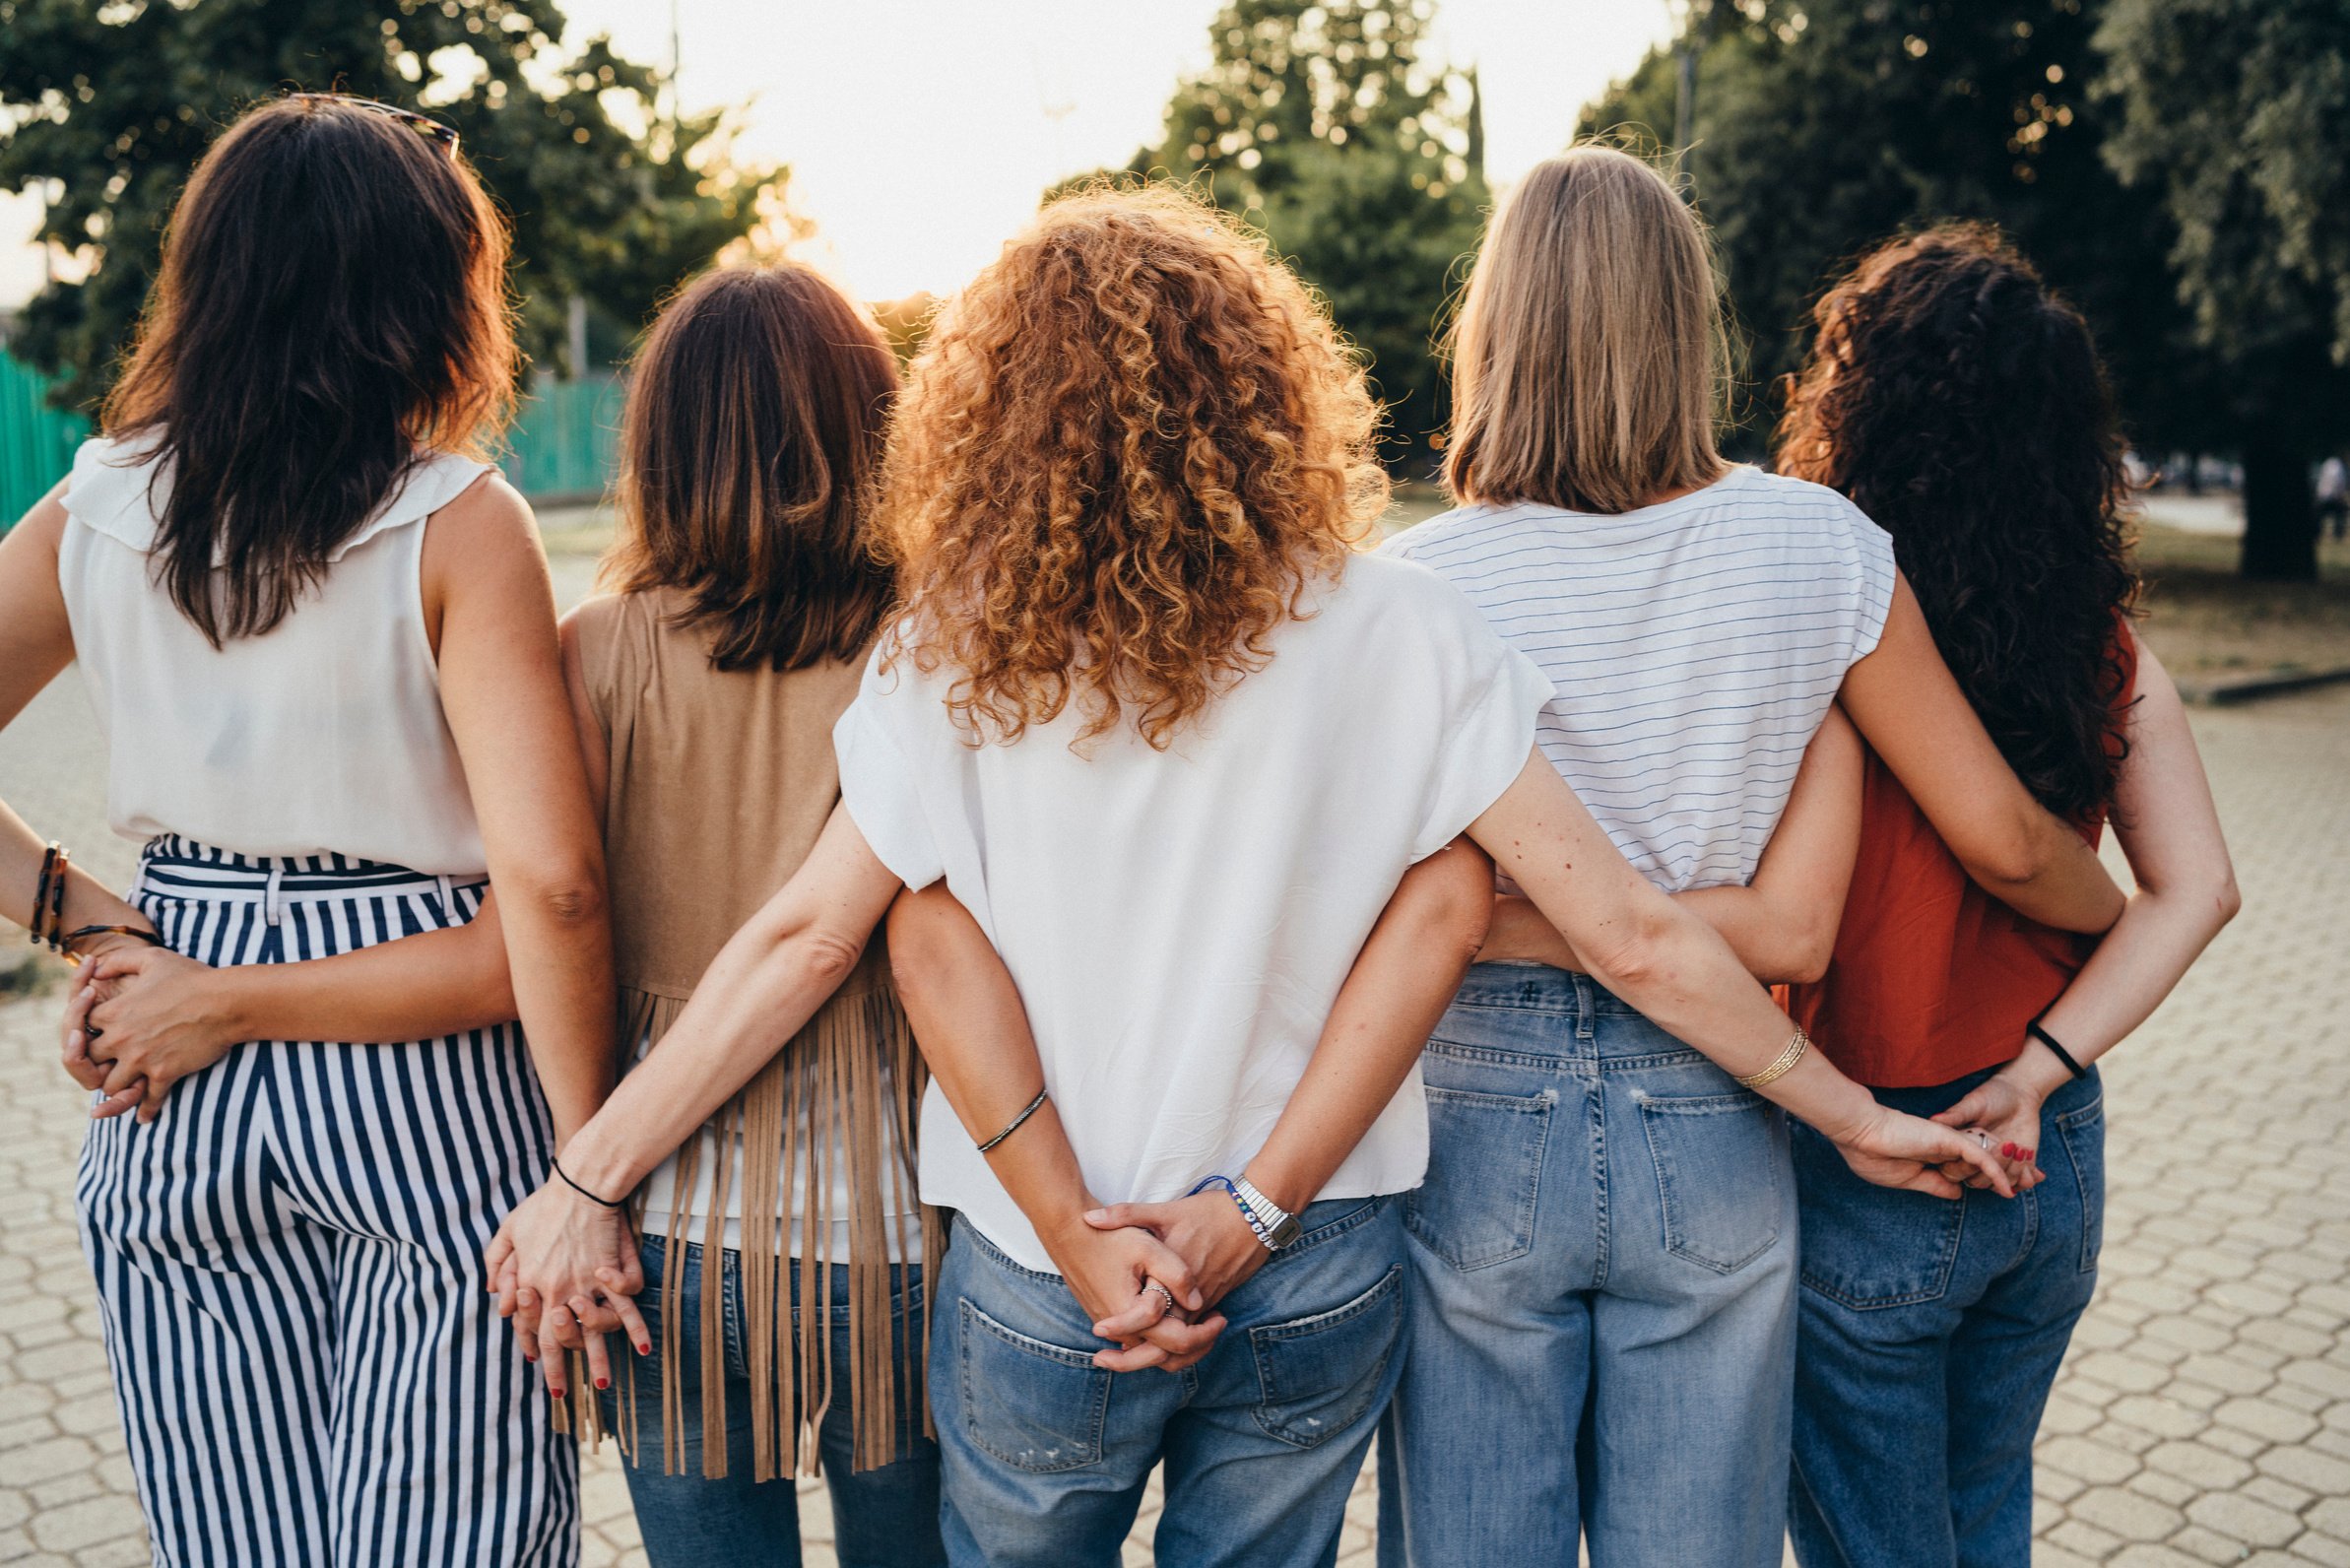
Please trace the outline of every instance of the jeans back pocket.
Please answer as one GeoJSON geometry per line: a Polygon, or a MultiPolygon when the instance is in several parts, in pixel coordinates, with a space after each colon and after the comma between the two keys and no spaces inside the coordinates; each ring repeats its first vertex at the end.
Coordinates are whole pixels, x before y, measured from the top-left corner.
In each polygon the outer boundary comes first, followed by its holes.
{"type": "Polygon", "coordinates": [[[1392,1266],[1372,1288],[1331,1311],[1284,1323],[1252,1328],[1248,1334],[1259,1375],[1262,1399],[1253,1415],[1262,1429],[1275,1439],[1301,1449],[1315,1448],[1360,1419],[1386,1385],[1385,1374],[1401,1336],[1403,1304],[1401,1264],[1392,1266]]]}
{"type": "Polygon", "coordinates": [[[2105,1129],[2101,1091],[2087,1104],[2056,1117],[2056,1124],[2073,1171],[2083,1225],[2078,1270],[2085,1274],[2096,1272],[2101,1254],[2105,1196],[2105,1129]]]}
{"type": "Polygon", "coordinates": [[[1803,1286],[1851,1309],[1865,1310],[1911,1305],[1939,1299],[1947,1293],[1960,1250],[1967,1204],[1920,1193],[1873,1186],[1852,1171],[1829,1139],[1797,1124],[1793,1139],[1800,1212],[1799,1247],[1803,1286]]]}
{"type": "Polygon", "coordinates": [[[1549,1129],[1558,1096],[1555,1089],[1522,1097],[1429,1086],[1425,1090],[1429,1123],[1429,1159],[1423,1185],[1405,1197],[1404,1222],[1419,1243],[1457,1270],[1471,1271],[1516,1259],[1531,1252],[1549,1129]]]}
{"type": "Polygon", "coordinates": [[[1002,1462],[1028,1472],[1052,1472],[1078,1469],[1100,1463],[1112,1374],[1096,1366],[1090,1351],[1063,1347],[1016,1333],[966,1299],[957,1302],[962,1413],[967,1435],[976,1446],[1002,1462]]]}
{"type": "Polygon", "coordinates": [[[1783,1194],[1771,1106],[1752,1092],[1685,1096],[1640,1094],[1637,1099],[1659,1186],[1666,1251],[1719,1274],[1732,1274],[1771,1248],[1779,1240],[1783,1194]]]}

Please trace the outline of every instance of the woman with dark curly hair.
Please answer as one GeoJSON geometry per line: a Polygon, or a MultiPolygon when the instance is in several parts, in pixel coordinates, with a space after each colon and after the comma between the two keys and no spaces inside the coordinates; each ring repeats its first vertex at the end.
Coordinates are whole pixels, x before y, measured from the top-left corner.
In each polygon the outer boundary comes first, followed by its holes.
{"type": "MultiPolygon", "coordinates": [[[[800,874],[726,946],[657,1050],[564,1152],[563,1173],[596,1194],[625,1192],[853,965],[874,925],[907,887],[888,936],[901,998],[933,1074],[919,1137],[922,1198],[957,1213],[931,1299],[931,1394],[944,1470],[946,1549],[956,1564],[1114,1565],[1154,1466],[1166,1465],[1157,1560],[1172,1565],[1328,1563],[1348,1490],[1396,1379],[1403,1311],[1401,1205],[1426,1160],[1417,1051],[1484,934],[1491,853],[1622,993],[1897,1177],[1959,1160],[2003,1184],[1996,1163],[1952,1130],[1886,1112],[1815,1055],[1713,933],[1630,870],[1533,744],[1549,684],[1433,573],[1351,551],[1384,502],[1364,381],[1302,286],[1227,219],[1171,192],[1095,193],[1054,205],[947,309],[910,376],[891,435],[881,513],[907,601],[834,733],[843,801],[800,874]]],[[[557,1228],[512,1226],[522,1280],[533,1284],[598,1250],[576,1204],[557,1228]]]]}
{"type": "Polygon", "coordinates": [[[2110,816],[2137,882],[2122,917],[2101,943],[2037,924],[1976,888],[1903,785],[1873,752],[1866,756],[1860,857],[1825,978],[1795,988],[1795,1013],[1882,1103],[1986,1134],[2007,1163],[2018,1201],[1936,1205],[1857,1182],[1818,1137],[1796,1130],[1802,1267],[1792,1529],[1805,1568],[2015,1564],[2030,1557],[2031,1442],[2072,1328],[2094,1288],[2104,1195],[2102,1098],[2093,1062],[2146,1017],[2238,906],[2227,850],[2177,690],[2128,620],[2137,585],[2124,527],[2122,438],[2086,325],[1995,232],[1970,225],[1904,237],[1867,254],[1816,306],[1817,336],[1778,435],[1782,468],[1846,493],[1884,528],[1947,664],[2006,759],[2036,798],[2094,843],[2110,816]]]}

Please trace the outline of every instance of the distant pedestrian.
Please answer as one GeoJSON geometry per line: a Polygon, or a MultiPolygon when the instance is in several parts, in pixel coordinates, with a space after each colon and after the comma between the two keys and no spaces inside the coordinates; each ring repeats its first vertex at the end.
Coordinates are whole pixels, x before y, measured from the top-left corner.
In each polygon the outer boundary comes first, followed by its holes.
{"type": "Polygon", "coordinates": [[[2341,541],[2350,527],[2350,468],[2340,456],[2329,456],[2318,467],[2316,482],[2316,498],[2320,536],[2329,531],[2335,541],[2341,541]]]}
{"type": "Polygon", "coordinates": [[[1838,1061],[1888,1105],[1986,1133],[2024,1197],[1941,1206],[1858,1182],[1818,1135],[1796,1129],[1802,1274],[1791,1521],[1804,1568],[2023,1564],[2032,1554],[2032,1440],[2070,1335],[2096,1281],[2105,1196],[2104,1106],[2095,1063],[2156,1007],[2238,905],[2227,850],[2177,690],[2127,619],[2136,586],[2122,522],[2127,489],[2116,420],[2086,326],[1995,233],[1960,226],[1893,241],[1862,260],[1817,306],[1818,334],[1778,437],[1783,469],[1846,492],[1883,526],[1957,682],[2036,799],[2093,844],[2110,817],[2136,880],[2124,913],[2100,943],[2036,923],[1974,886],[1907,781],[1872,753],[1866,765],[1860,852],[1834,955],[1823,980],[1795,987],[1795,1009],[1838,1061]]]}

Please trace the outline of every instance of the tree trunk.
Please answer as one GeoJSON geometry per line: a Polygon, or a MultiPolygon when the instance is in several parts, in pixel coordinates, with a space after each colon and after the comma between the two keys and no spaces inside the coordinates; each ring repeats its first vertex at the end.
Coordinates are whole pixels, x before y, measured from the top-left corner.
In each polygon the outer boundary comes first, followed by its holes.
{"type": "Polygon", "coordinates": [[[2249,437],[2243,447],[2245,530],[2241,557],[2241,574],[2249,579],[2277,581],[2315,581],[2317,574],[2317,524],[2310,457],[2297,443],[2268,435],[2249,437]]]}

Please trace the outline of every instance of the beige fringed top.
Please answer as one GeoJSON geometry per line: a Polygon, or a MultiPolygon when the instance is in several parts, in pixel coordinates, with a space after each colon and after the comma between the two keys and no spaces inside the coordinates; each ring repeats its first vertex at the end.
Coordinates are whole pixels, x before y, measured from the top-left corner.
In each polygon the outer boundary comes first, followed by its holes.
{"type": "MultiPolygon", "coordinates": [[[[878,933],[859,968],[810,1023],[645,1185],[643,1226],[669,1236],[662,1354],[679,1355],[678,1251],[686,1240],[742,1251],[757,1481],[816,1465],[816,1423],[836,1394],[854,1399],[859,1470],[889,1460],[895,1412],[920,1392],[899,1387],[890,1339],[891,1260],[937,1262],[940,1228],[917,1199],[911,1150],[925,1074],[895,999],[878,933]],[[852,1367],[830,1366],[831,1269],[849,1272],[852,1367]],[[787,1253],[803,1258],[804,1333],[793,1337],[787,1253]]],[[[606,844],[624,1049],[648,1050],[667,1031],[717,951],[806,860],[839,795],[831,727],[858,690],[861,664],[835,661],[793,672],[715,670],[702,632],[674,623],[685,596],[659,589],[588,600],[573,616],[588,698],[607,738],[606,844]]],[[[701,1298],[702,1430],[725,1431],[721,1291],[701,1298]]],[[[664,1469],[683,1469],[685,1420],[670,1379],[664,1416],[664,1469]]],[[[725,1474],[725,1443],[702,1444],[704,1475],[725,1474]]]]}

